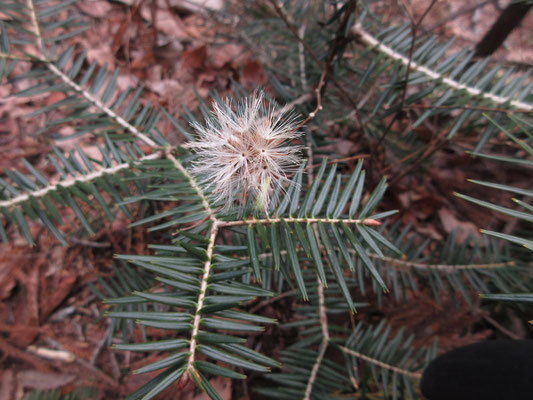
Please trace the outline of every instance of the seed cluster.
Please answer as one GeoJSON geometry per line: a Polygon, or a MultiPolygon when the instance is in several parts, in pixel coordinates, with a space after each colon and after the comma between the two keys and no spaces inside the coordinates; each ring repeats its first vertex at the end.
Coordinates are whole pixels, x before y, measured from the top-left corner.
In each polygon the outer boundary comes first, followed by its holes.
{"type": "Polygon", "coordinates": [[[251,194],[263,210],[268,206],[273,190],[277,187],[283,187],[284,182],[288,181],[287,175],[295,170],[301,163],[300,151],[302,146],[291,145],[287,143],[300,135],[297,131],[297,122],[294,116],[280,111],[272,104],[266,106],[263,92],[257,92],[251,96],[235,104],[227,99],[221,104],[215,102],[211,118],[207,120],[207,125],[193,124],[198,136],[197,140],[189,143],[190,148],[194,149],[198,157],[193,163],[192,171],[207,188],[211,189],[213,202],[223,202],[223,209],[230,209],[240,197],[245,197],[251,194]]]}

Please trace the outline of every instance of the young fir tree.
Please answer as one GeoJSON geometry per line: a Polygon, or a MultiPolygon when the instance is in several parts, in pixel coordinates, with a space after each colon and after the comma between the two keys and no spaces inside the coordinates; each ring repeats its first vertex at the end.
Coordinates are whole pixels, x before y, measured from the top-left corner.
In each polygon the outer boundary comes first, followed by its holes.
{"type": "MultiPolygon", "coordinates": [[[[486,59],[474,60],[469,49],[450,54],[446,45],[407,26],[382,26],[364,2],[286,2],[272,0],[256,3],[228,4],[228,9],[209,16],[218,25],[238,13],[238,23],[223,39],[248,44],[262,61],[281,106],[259,90],[248,94],[235,82],[233,99],[221,99],[215,92],[207,105],[201,98],[200,116],[187,111],[179,117],[141,102],[141,89],[117,90],[117,69],[111,75],[105,66],[88,63],[84,49],[68,46],[65,41],[85,30],[70,1],[1,0],[0,39],[0,78],[5,82],[28,79],[29,87],[11,95],[24,98],[54,91],[64,93],[64,98],[33,113],[47,115],[43,132],[68,124],[77,135],[89,133],[98,137],[100,157],[89,156],[80,146],[65,154],[53,145],[49,161],[59,177],[51,181],[27,161],[25,171],[5,170],[0,179],[1,238],[6,242],[16,227],[33,244],[29,224],[42,224],[64,245],[62,208],[71,210],[87,234],[92,235],[91,219],[98,212],[112,220],[120,211],[133,220],[130,226],[148,225],[148,231],[166,231],[167,243],[151,245],[149,255],[117,255],[116,277],[101,281],[97,292],[110,307],[109,317],[113,319],[110,340],[121,330],[124,343],[114,345],[114,349],[166,355],[134,372],[156,372],[155,377],[128,398],[150,400],[169,387],[179,391],[190,380],[214,399],[220,398],[209,381],[214,375],[243,380],[249,374],[265,373],[271,382],[254,388],[254,395],[290,399],[337,398],[353,394],[368,399],[374,391],[384,398],[417,398],[420,374],[437,350],[415,348],[412,335],[393,332],[384,319],[375,326],[355,321],[354,312],[364,313],[368,304],[355,301],[368,294],[380,305],[386,302],[400,303],[425,290],[441,302],[443,293],[463,299],[476,311],[475,293],[500,301],[531,301],[531,294],[512,294],[529,289],[526,265],[531,256],[512,244],[533,248],[528,224],[509,234],[487,231],[481,242],[472,237],[460,243],[453,234],[443,241],[420,240],[410,228],[387,222],[395,211],[376,211],[388,185],[379,175],[378,151],[403,166],[399,179],[430,162],[433,152],[462,136],[474,139],[470,154],[527,169],[532,166],[532,81],[527,74],[506,69],[486,59]],[[262,307],[285,297],[293,297],[292,319],[280,327],[297,332],[297,337],[273,358],[261,353],[261,331],[277,321],[261,314],[262,307]],[[323,149],[333,139],[333,125],[356,131],[362,149],[373,157],[349,169],[334,162],[336,155],[323,149]],[[157,129],[163,116],[186,138],[186,145],[172,146],[157,129]],[[440,121],[429,145],[416,135],[416,129],[431,119],[440,121]],[[146,338],[143,343],[130,343],[133,320],[146,338]],[[167,332],[161,341],[146,336],[146,326],[167,332]],[[19,63],[29,64],[31,68],[17,74],[19,63]],[[134,218],[132,204],[139,204],[140,213],[134,218]],[[414,104],[430,105],[423,108],[407,107],[414,104]],[[498,238],[512,242],[506,248],[498,238]]],[[[533,210],[527,200],[533,191],[496,182],[472,181],[476,184],[517,194],[515,210],[459,193],[460,198],[531,223],[533,210]]]]}

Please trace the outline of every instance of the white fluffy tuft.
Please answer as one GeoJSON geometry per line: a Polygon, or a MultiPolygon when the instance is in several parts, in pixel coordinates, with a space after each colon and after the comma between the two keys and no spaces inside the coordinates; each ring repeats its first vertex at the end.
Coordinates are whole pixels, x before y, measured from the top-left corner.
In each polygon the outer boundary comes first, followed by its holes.
{"type": "Polygon", "coordinates": [[[234,106],[227,98],[223,104],[214,103],[212,117],[205,126],[193,124],[198,136],[198,140],[189,143],[190,148],[194,149],[199,157],[193,163],[192,171],[212,193],[212,199],[216,202],[222,201],[226,210],[230,208],[238,197],[252,195],[263,210],[269,206],[272,192],[278,187],[283,188],[284,182],[288,181],[287,174],[293,172],[301,163],[300,146],[288,145],[287,142],[299,136],[296,118],[292,115],[280,112],[272,105],[264,107],[264,94],[259,91],[234,106]]]}

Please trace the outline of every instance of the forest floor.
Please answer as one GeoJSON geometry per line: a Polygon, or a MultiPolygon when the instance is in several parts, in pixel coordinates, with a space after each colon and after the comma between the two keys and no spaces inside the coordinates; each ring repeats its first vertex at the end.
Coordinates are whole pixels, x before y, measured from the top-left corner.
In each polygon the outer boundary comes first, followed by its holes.
{"type": "MultiPolygon", "coordinates": [[[[114,352],[108,348],[106,340],[110,322],[102,315],[106,308],[87,286],[98,274],[103,277],[112,275],[110,260],[114,254],[144,254],[148,252],[146,244],[158,239],[148,235],[143,228],[128,229],[128,220],[122,215],[112,223],[102,223],[95,235],[87,238],[78,232],[73,218],[66,212],[64,230],[70,245],[63,247],[39,224],[30,225],[37,245],[29,247],[22,236],[13,230],[11,244],[0,244],[0,400],[20,400],[30,390],[60,388],[66,393],[79,386],[96,386],[99,399],[122,398],[148,380],[150,376],[128,373],[149,361],[129,352],[114,352]]],[[[179,114],[181,103],[194,111],[198,104],[195,89],[204,99],[210,90],[227,93],[233,79],[247,87],[267,84],[267,77],[253,50],[239,43],[222,43],[213,27],[225,28],[210,21],[203,7],[193,5],[206,3],[215,9],[222,6],[223,0],[182,2],[169,0],[84,0],[75,5],[89,23],[89,30],[70,41],[88,50],[88,60],[107,64],[110,70],[119,69],[118,87],[145,85],[143,99],[165,107],[174,115],[179,114]],[[172,6],[178,3],[191,4],[187,8],[172,6]]],[[[394,208],[399,208],[403,223],[412,223],[415,231],[437,240],[456,228],[465,237],[470,233],[478,235],[478,228],[497,225],[506,229],[512,229],[512,221],[469,204],[457,205],[442,195],[465,187],[466,178],[482,174],[483,164],[473,165],[470,158],[459,154],[451,158],[436,153],[426,183],[399,182],[386,202],[394,208]]],[[[436,337],[444,349],[494,336],[525,337],[528,333],[521,317],[513,316],[502,326],[482,312],[474,315],[465,306],[450,314],[448,299],[439,305],[430,296],[416,299],[416,308],[412,302],[373,310],[374,318],[387,317],[390,322],[411,326],[421,344],[431,344],[436,337]]],[[[23,83],[0,84],[0,170],[20,167],[20,159],[26,158],[39,170],[51,171],[44,156],[52,149],[46,136],[34,135],[42,121],[38,118],[26,119],[25,115],[60,99],[63,94],[57,92],[31,99],[7,97],[14,91],[23,89],[23,83]]],[[[498,1],[451,0],[438,3],[424,19],[419,29],[437,34],[443,41],[456,36],[455,49],[476,44],[498,16],[498,1]]],[[[531,13],[494,56],[501,63],[533,66],[533,17],[531,13]]],[[[402,1],[385,0],[373,3],[374,11],[387,23],[409,22],[405,4],[414,17],[420,17],[431,1],[427,0],[402,1]]],[[[229,380],[218,378],[212,382],[225,399],[250,399],[248,387],[234,388],[229,380]]],[[[198,400],[207,398],[190,387],[178,393],[167,393],[165,399],[198,400]]],[[[177,144],[182,140],[170,124],[162,132],[171,143],[177,144]]],[[[82,138],[80,144],[88,155],[97,150],[94,142],[82,138]]],[[[56,143],[61,150],[68,151],[74,147],[74,139],[56,143]]],[[[527,176],[511,176],[514,182],[527,182],[527,176]]],[[[272,338],[281,333],[276,330],[264,333],[272,338]]],[[[275,305],[266,312],[279,316],[275,305]]]]}

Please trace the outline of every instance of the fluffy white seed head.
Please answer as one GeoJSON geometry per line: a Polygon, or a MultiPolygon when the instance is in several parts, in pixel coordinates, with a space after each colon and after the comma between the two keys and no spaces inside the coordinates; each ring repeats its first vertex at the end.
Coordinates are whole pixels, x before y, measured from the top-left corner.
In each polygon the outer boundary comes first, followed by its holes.
{"type": "Polygon", "coordinates": [[[207,120],[207,125],[192,124],[198,135],[198,140],[189,143],[190,148],[194,149],[198,157],[193,163],[192,171],[206,187],[211,189],[213,201],[224,203],[224,209],[229,209],[239,197],[253,196],[261,208],[266,209],[270,201],[272,192],[278,187],[283,188],[284,182],[288,181],[287,175],[295,171],[301,162],[300,152],[301,146],[291,145],[287,143],[301,134],[297,132],[297,121],[293,114],[282,113],[273,105],[264,106],[264,96],[262,92],[256,92],[250,97],[234,105],[228,98],[221,104],[214,102],[212,117],[207,120]]]}

